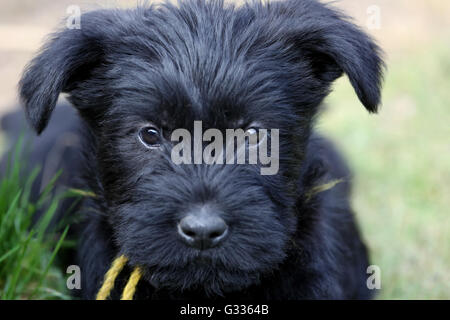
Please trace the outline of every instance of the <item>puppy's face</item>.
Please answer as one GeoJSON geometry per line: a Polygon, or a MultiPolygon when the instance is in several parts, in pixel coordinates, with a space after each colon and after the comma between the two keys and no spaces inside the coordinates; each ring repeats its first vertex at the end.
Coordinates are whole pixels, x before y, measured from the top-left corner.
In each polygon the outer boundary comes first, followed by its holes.
{"type": "MultiPolygon", "coordinates": [[[[82,30],[63,30],[32,63],[21,82],[21,92],[29,119],[38,132],[43,131],[60,91],[69,93],[70,100],[87,122],[92,133],[97,175],[95,188],[107,207],[107,222],[111,226],[115,243],[134,265],[141,265],[146,271],[146,279],[156,286],[175,290],[200,289],[212,294],[236,290],[257,283],[263,274],[276,268],[287,255],[289,239],[295,233],[298,215],[293,209],[298,197],[298,179],[313,117],[320,103],[328,92],[331,82],[345,71],[363,104],[372,112],[378,104],[381,63],[376,47],[369,38],[330,9],[313,1],[298,0],[269,6],[255,5],[239,8],[225,7],[221,4],[183,3],[178,7],[167,5],[157,9],[139,9],[131,11],[102,11],[85,14],[81,20],[82,30]],[[175,164],[171,155],[175,144],[171,137],[176,129],[185,129],[195,138],[194,121],[201,121],[203,131],[214,128],[225,135],[226,129],[241,129],[249,134],[260,129],[279,130],[278,153],[279,169],[272,175],[261,175],[261,164],[175,164]],[[44,77],[49,73],[55,76],[50,79],[44,77]]],[[[273,140],[269,133],[265,139],[273,140]]]]}
{"type": "MultiPolygon", "coordinates": [[[[122,73],[108,79],[109,84],[117,87],[134,86],[135,78],[141,78],[140,90],[131,87],[126,91],[120,91],[100,118],[101,126],[96,128],[100,178],[109,209],[108,213],[117,244],[133,263],[147,267],[147,276],[153,285],[178,289],[194,289],[199,285],[210,293],[238,289],[258,281],[260,274],[277,266],[284,258],[287,241],[295,229],[296,221],[292,208],[295,200],[295,186],[292,177],[292,168],[299,165],[302,141],[295,138],[300,130],[307,131],[308,122],[299,127],[301,122],[288,84],[282,81],[282,64],[276,61],[270,63],[257,59],[243,63],[225,59],[223,51],[211,52],[200,52],[198,58],[203,70],[183,56],[145,66],[145,57],[137,55],[132,57],[140,67],[122,67],[128,57],[118,57],[115,63],[122,73]],[[241,129],[247,133],[260,129],[279,129],[280,168],[274,175],[261,175],[261,164],[173,164],[172,153],[176,142],[170,141],[174,130],[184,128],[195,138],[194,121],[201,121],[203,132],[209,129],[218,129],[225,138],[227,129],[241,129]],[[219,82],[211,74],[222,64],[226,64],[227,68],[219,82]],[[251,86],[252,81],[272,88],[264,90],[251,86]],[[175,64],[185,63],[184,72],[175,69],[175,64]],[[207,61],[209,55],[217,55],[214,62],[207,61]],[[261,71],[244,72],[250,68],[261,71]]],[[[256,147],[247,143],[244,148],[248,149],[256,147]]],[[[275,137],[267,137],[262,143],[275,137]]]]}

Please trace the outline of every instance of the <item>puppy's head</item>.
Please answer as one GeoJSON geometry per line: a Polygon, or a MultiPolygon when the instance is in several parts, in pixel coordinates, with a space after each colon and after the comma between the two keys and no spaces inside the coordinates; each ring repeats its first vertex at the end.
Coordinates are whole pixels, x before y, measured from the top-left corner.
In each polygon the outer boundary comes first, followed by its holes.
{"type": "Polygon", "coordinates": [[[45,128],[60,93],[64,91],[92,131],[93,160],[97,165],[96,189],[107,208],[106,219],[113,231],[116,244],[132,263],[145,267],[147,279],[154,285],[175,290],[198,289],[211,293],[236,290],[258,282],[263,274],[276,268],[286,256],[289,240],[296,230],[297,218],[294,207],[298,194],[298,178],[313,118],[334,80],[345,72],[362,104],[373,113],[379,104],[382,64],[377,46],[362,32],[333,9],[314,1],[294,0],[269,4],[253,4],[235,8],[218,2],[186,1],[176,7],[168,4],[155,8],[142,8],[124,11],[96,11],[82,15],[81,29],[59,31],[26,70],[20,84],[20,92],[30,124],[39,133],[45,128]],[[174,144],[169,137],[177,129],[182,128],[193,134],[194,121],[202,121],[203,130],[214,128],[220,130],[240,128],[250,133],[259,128],[279,130],[279,169],[274,175],[260,175],[260,163],[239,165],[175,164],[170,157],[174,144]]]}

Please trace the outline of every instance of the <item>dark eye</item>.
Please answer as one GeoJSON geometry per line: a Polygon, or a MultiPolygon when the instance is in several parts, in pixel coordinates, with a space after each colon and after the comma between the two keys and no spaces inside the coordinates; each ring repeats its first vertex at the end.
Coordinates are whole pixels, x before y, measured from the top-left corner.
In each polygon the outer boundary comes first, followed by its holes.
{"type": "Polygon", "coordinates": [[[151,127],[143,127],[139,132],[139,137],[141,142],[146,146],[150,148],[157,148],[159,147],[161,143],[161,138],[160,133],[157,128],[151,127]]]}
{"type": "Polygon", "coordinates": [[[247,129],[246,132],[249,136],[252,136],[257,135],[258,132],[257,128],[251,127],[247,129]]]}
{"type": "Polygon", "coordinates": [[[248,138],[248,140],[247,140],[250,146],[254,146],[258,145],[260,141],[258,141],[258,128],[254,127],[250,127],[246,129],[245,133],[248,138]]]}

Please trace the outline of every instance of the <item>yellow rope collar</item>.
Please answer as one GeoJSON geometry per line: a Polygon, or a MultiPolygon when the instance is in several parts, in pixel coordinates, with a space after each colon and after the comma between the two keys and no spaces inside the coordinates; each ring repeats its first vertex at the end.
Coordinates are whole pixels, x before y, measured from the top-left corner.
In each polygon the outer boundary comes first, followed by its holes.
{"type": "MultiPolygon", "coordinates": [[[[96,300],[106,300],[109,296],[111,292],[114,287],[115,280],[124,267],[128,260],[123,254],[114,260],[110,268],[105,275],[103,283],[96,297],[96,300]]],[[[142,272],[140,267],[135,267],[129,278],[129,279],[122,293],[121,300],[132,300],[138,283],[142,276],[142,272]]]]}

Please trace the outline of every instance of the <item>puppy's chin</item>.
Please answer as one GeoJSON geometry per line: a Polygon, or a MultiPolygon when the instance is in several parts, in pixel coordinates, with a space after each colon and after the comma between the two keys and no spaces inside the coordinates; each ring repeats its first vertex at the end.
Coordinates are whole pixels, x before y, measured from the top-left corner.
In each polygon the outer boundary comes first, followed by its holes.
{"type": "Polygon", "coordinates": [[[247,271],[231,270],[219,267],[214,267],[202,262],[200,263],[193,263],[183,268],[171,267],[150,267],[146,268],[144,279],[153,286],[156,290],[166,290],[172,293],[182,295],[191,292],[196,292],[200,295],[204,295],[208,297],[223,296],[228,293],[236,292],[251,286],[259,284],[261,273],[255,270],[247,271]]]}

